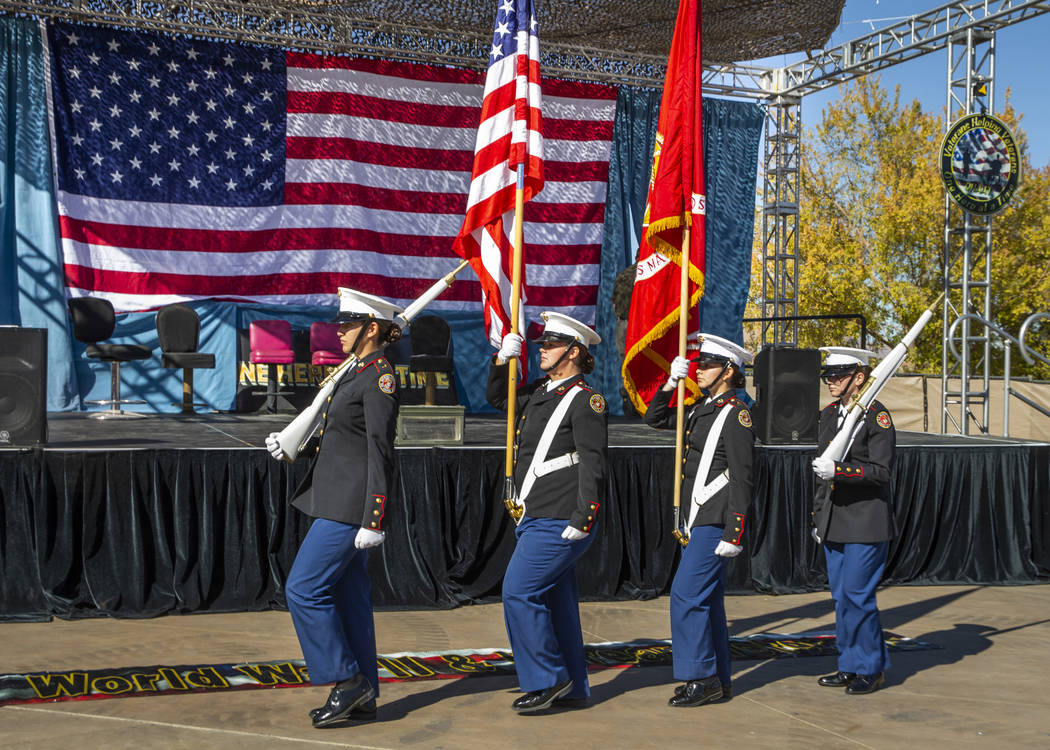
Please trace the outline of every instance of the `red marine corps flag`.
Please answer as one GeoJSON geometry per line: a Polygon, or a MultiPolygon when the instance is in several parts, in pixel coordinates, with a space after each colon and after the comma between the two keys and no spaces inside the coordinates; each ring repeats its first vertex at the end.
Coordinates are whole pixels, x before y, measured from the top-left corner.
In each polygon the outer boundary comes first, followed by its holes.
{"type": "MultiPolygon", "coordinates": [[[[681,310],[687,309],[687,333],[698,331],[698,303],[703,293],[704,267],[704,221],[705,207],[701,111],[701,12],[699,0],[680,0],[661,102],[642,237],[626,335],[626,351],[622,370],[625,387],[638,413],[644,414],[654,393],[667,381],[670,361],[678,354],[681,310]],[[688,246],[683,270],[683,244],[688,246]]],[[[688,378],[685,384],[692,396],[698,395],[697,385],[688,378]]]]}
{"type": "MultiPolygon", "coordinates": [[[[472,177],[464,221],[453,246],[456,253],[470,262],[481,283],[486,327],[490,342],[498,348],[504,335],[511,331],[512,228],[514,219],[518,166],[523,166],[523,203],[543,189],[543,156],[540,76],[537,28],[532,0],[499,0],[476,145],[472,177]]],[[[527,289],[522,271],[522,304],[527,289]]]]}

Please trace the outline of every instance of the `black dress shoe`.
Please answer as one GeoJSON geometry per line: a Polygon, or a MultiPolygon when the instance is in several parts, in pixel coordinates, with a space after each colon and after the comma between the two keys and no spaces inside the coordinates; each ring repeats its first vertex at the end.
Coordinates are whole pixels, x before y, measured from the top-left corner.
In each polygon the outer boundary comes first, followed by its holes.
{"type": "Polygon", "coordinates": [[[512,709],[519,713],[529,713],[548,709],[557,699],[566,695],[573,689],[573,680],[567,680],[548,689],[529,692],[515,700],[512,705],[512,709]]]}
{"type": "Polygon", "coordinates": [[[839,671],[834,674],[823,676],[818,679],[818,684],[822,686],[831,687],[846,687],[859,676],[855,673],[839,671]]]}
{"type": "Polygon", "coordinates": [[[677,689],[674,696],[669,700],[668,705],[674,707],[688,707],[697,706],[720,700],[723,695],[723,689],[717,677],[713,676],[699,680],[688,681],[680,693],[677,689]]]}
{"type": "Polygon", "coordinates": [[[375,693],[370,683],[359,674],[349,680],[338,683],[332,688],[326,703],[313,718],[313,727],[320,728],[341,721],[349,719],[355,709],[365,708],[368,703],[374,701],[375,693]]]}
{"type": "MultiPolygon", "coordinates": [[[[732,696],[732,688],[731,683],[722,683],[722,695],[718,702],[725,702],[731,700],[732,696]]],[[[675,688],[674,696],[680,696],[686,692],[688,683],[684,683],[675,688]]]]}
{"type": "MultiPolygon", "coordinates": [[[[376,719],[377,714],[376,703],[374,699],[351,711],[347,719],[353,721],[371,721],[376,719]]],[[[323,711],[325,707],[320,707],[310,710],[309,715],[312,720],[323,711]]]]}
{"type": "Polygon", "coordinates": [[[874,675],[857,675],[848,685],[845,692],[852,695],[873,693],[885,682],[884,673],[879,673],[874,675]]]}

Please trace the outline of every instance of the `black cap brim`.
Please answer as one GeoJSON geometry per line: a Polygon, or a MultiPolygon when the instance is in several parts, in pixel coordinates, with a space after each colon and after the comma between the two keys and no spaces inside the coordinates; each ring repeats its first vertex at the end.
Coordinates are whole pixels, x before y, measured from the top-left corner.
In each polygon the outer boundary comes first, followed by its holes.
{"type": "Polygon", "coordinates": [[[690,360],[698,365],[705,364],[710,364],[722,366],[729,364],[734,364],[733,360],[729,357],[705,352],[700,352],[696,357],[690,360]]]}
{"type": "Polygon", "coordinates": [[[373,315],[358,313],[340,312],[329,322],[338,323],[343,323],[355,321],[363,321],[373,319],[375,319],[373,315]]]}
{"type": "Polygon", "coordinates": [[[859,364],[841,364],[839,365],[822,366],[820,375],[822,378],[833,377],[839,377],[856,373],[859,367],[859,364]]]}
{"type": "Polygon", "coordinates": [[[549,341],[550,342],[569,345],[574,344],[584,346],[580,341],[571,335],[549,332],[544,332],[535,340],[538,345],[549,341]]]}

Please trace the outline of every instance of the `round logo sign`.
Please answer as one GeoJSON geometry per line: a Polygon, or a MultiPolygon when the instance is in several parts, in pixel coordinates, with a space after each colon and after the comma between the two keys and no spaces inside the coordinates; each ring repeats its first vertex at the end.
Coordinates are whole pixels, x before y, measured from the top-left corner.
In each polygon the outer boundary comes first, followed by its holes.
{"type": "Polygon", "coordinates": [[[950,197],[959,207],[968,212],[985,215],[997,213],[1004,208],[1014,194],[1019,181],[1021,161],[1016,142],[1007,125],[994,116],[985,114],[970,114],[956,121],[946,134],[940,148],[940,171],[943,184],[950,197]]]}

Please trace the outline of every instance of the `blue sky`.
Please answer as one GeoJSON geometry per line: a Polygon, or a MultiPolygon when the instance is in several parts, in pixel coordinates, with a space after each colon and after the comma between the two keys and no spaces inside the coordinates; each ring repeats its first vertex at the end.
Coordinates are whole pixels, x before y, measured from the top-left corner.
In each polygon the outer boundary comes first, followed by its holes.
{"type": "MultiPolygon", "coordinates": [[[[1050,39],[1050,12],[997,31],[995,67],[995,111],[1001,111],[1008,86],[1013,106],[1024,115],[1021,125],[1027,134],[1032,167],[1041,167],[1050,164],[1050,61],[1045,49],[1050,39]]],[[[902,103],[918,99],[926,111],[941,113],[945,108],[947,79],[947,50],[940,50],[888,68],[879,73],[883,86],[890,89],[900,85],[902,103]]],[[[839,25],[827,45],[831,47],[870,32],[888,26],[908,16],[938,7],[944,3],[928,0],[847,0],[839,25]]],[[[803,97],[802,124],[809,129],[819,121],[822,108],[839,97],[838,87],[803,97]]],[[[803,56],[795,55],[764,59],[759,64],[771,66],[790,64],[803,56]]]]}

